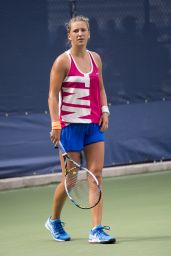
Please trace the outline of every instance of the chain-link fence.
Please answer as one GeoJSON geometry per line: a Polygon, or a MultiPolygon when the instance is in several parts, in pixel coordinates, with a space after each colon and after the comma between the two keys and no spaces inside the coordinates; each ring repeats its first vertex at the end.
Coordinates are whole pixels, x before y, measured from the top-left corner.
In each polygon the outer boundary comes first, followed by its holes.
{"type": "Polygon", "coordinates": [[[72,15],[83,15],[88,16],[90,20],[91,36],[88,48],[91,50],[96,51],[101,55],[103,63],[103,74],[107,93],[109,100],[112,104],[116,104],[143,101],[166,99],[171,98],[171,64],[170,60],[171,50],[171,0],[165,0],[61,0],[43,0],[17,1],[7,0],[2,1],[0,11],[1,60],[0,64],[1,72],[0,83],[1,81],[0,108],[0,112],[12,112],[25,111],[30,112],[47,110],[47,100],[49,73],[53,62],[56,57],[68,48],[65,24],[72,15]],[[36,86],[41,84],[41,90],[36,86]],[[37,102],[38,96],[42,101],[37,102]],[[12,67],[9,71],[9,62],[12,67]],[[19,97],[21,92],[24,97],[19,97]]]}
{"type": "Polygon", "coordinates": [[[170,56],[171,46],[170,48],[171,38],[171,4],[169,0],[113,0],[83,0],[71,1],[48,0],[48,15],[49,31],[52,45],[55,45],[54,52],[58,53],[64,50],[68,47],[66,43],[66,33],[64,25],[71,15],[70,8],[73,2],[74,7],[74,11],[73,15],[81,15],[88,16],[90,20],[91,35],[91,39],[88,46],[91,50],[95,50],[101,55],[103,62],[103,68],[105,84],[108,96],[111,103],[120,103],[133,101],[152,100],[166,99],[171,97],[171,83],[170,75],[171,69],[170,56]]]}

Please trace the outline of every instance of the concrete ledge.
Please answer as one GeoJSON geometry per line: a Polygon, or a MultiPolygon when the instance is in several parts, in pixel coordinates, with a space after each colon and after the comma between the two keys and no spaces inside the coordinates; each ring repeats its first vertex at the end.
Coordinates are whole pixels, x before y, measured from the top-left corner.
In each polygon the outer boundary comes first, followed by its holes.
{"type": "Polygon", "coordinates": [[[134,174],[143,173],[163,171],[166,171],[171,170],[171,161],[165,161],[163,162],[157,162],[140,164],[123,166],[118,167],[114,167],[106,168],[103,170],[103,175],[104,177],[117,176],[134,174]]]}
{"type": "MultiPolygon", "coordinates": [[[[3,179],[0,180],[0,190],[5,190],[19,188],[35,186],[46,185],[59,182],[61,178],[61,173],[55,173],[53,174],[39,175],[23,177],[22,177],[3,179]]],[[[167,161],[165,162],[147,163],[143,164],[129,165],[116,167],[104,168],[103,171],[103,175],[104,177],[117,176],[133,174],[144,173],[152,172],[163,171],[171,170],[171,161],[167,161]]]]}
{"type": "Polygon", "coordinates": [[[52,174],[39,175],[31,176],[26,176],[22,177],[10,178],[0,180],[0,190],[4,190],[18,188],[34,186],[47,185],[55,182],[55,183],[60,181],[61,173],[56,173],[52,174]]]}

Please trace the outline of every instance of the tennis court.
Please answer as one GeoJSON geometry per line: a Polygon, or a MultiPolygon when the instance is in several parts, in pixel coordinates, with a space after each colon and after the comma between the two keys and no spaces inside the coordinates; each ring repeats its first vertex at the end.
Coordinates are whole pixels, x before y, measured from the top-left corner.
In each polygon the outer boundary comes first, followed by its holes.
{"type": "Polygon", "coordinates": [[[55,185],[27,188],[0,192],[0,256],[23,255],[47,256],[68,255],[96,255],[141,256],[147,255],[152,256],[170,256],[171,252],[171,206],[170,202],[171,194],[171,171],[163,171],[154,173],[105,178],[104,181],[104,212],[103,225],[111,225],[111,234],[117,235],[118,243],[114,245],[92,245],[88,244],[87,240],[90,224],[89,211],[81,210],[71,204],[71,202],[67,201],[63,215],[66,225],[66,229],[72,237],[72,241],[64,243],[60,243],[52,240],[50,235],[44,227],[44,223],[51,212],[51,201],[55,185]]]}

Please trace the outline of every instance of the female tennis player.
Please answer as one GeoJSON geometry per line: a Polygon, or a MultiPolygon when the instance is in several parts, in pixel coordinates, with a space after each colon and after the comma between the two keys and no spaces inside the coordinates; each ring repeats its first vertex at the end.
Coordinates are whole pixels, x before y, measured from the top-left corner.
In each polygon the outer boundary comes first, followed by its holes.
{"type": "MultiPolygon", "coordinates": [[[[58,56],[53,65],[50,76],[49,100],[48,100],[52,126],[51,133],[51,140],[56,146],[60,140],[66,151],[73,160],[79,163],[80,159],[80,152],[84,151],[87,167],[97,178],[102,187],[102,170],[104,162],[104,132],[108,127],[108,122],[109,110],[107,104],[107,99],[104,87],[102,75],[102,64],[100,56],[97,53],[87,50],[87,44],[90,37],[89,21],[88,18],[81,16],[76,16],[69,21],[67,25],[67,35],[71,46],[69,50],[58,56]]],[[[63,223],[60,218],[62,209],[64,205],[66,197],[66,193],[64,185],[64,176],[65,170],[63,160],[61,156],[61,163],[63,175],[62,181],[57,187],[54,194],[52,212],[52,216],[48,218],[45,226],[51,233],[54,239],[58,241],[70,241],[70,236],[63,228],[63,223]]],[[[105,232],[111,228],[102,225],[102,211],[103,203],[101,198],[100,202],[91,210],[92,226],[89,235],[88,241],[91,243],[115,243],[116,239],[105,232]]]]}

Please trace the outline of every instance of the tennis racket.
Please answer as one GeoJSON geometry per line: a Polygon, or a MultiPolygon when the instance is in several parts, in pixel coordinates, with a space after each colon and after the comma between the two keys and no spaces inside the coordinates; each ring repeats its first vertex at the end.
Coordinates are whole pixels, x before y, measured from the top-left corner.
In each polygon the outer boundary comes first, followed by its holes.
{"type": "Polygon", "coordinates": [[[67,153],[64,148],[61,142],[59,142],[58,146],[64,159],[65,167],[65,178],[64,182],[65,188],[67,195],[73,204],[78,207],[82,209],[90,209],[94,207],[100,202],[101,196],[101,189],[98,181],[94,174],[89,170],[73,160],[67,153]]]}

